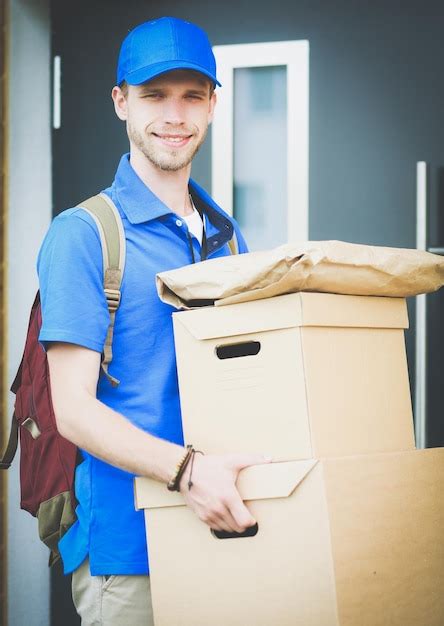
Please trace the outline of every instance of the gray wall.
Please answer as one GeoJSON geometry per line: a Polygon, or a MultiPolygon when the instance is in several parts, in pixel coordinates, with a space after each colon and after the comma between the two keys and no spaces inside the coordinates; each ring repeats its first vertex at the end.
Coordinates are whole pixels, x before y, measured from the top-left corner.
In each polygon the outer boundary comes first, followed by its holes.
{"type": "MultiPolygon", "coordinates": [[[[12,381],[21,358],[30,309],[37,287],[35,260],[39,245],[51,218],[51,166],[49,86],[50,78],[50,48],[49,3],[45,0],[11,0],[10,21],[9,114],[9,159],[7,280],[8,284],[7,312],[8,354],[8,381],[12,381]]],[[[36,520],[19,508],[19,496],[18,456],[8,473],[8,519],[7,523],[8,593],[8,626],[49,626],[49,588],[48,551],[39,541],[36,520]]],[[[8,404],[12,413],[12,393],[8,404]]]]}

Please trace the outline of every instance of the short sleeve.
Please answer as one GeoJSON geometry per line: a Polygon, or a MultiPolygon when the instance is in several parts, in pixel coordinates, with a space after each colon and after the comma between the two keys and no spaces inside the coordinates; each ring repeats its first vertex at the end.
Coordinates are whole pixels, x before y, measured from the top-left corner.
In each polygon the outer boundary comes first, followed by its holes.
{"type": "Polygon", "coordinates": [[[69,209],[54,219],[44,240],[38,256],[37,269],[39,278],[42,315],[42,326],[40,331],[39,340],[46,349],[48,342],[66,342],[76,344],[102,353],[109,323],[109,315],[103,285],[103,268],[101,244],[97,229],[92,219],[86,212],[80,209],[69,209]]]}

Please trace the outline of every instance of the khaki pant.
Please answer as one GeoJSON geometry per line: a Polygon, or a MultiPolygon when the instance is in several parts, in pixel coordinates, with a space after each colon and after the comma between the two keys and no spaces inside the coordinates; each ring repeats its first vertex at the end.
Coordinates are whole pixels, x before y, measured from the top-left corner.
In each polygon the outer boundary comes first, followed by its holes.
{"type": "Polygon", "coordinates": [[[132,576],[90,576],[89,559],[86,559],[80,567],[74,571],[72,578],[72,594],[75,607],[81,618],[81,626],[154,626],[151,601],[150,582],[149,576],[136,575],[132,576]]]}

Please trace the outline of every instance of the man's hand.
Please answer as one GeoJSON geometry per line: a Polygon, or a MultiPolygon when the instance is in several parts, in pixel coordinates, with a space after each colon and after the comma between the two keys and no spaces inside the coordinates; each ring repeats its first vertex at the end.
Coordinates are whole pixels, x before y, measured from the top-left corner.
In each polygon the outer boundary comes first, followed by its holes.
{"type": "Polygon", "coordinates": [[[191,464],[188,465],[180,483],[180,490],[186,503],[197,515],[204,522],[214,530],[242,533],[256,522],[242,500],[236,486],[236,482],[239,472],[248,466],[271,462],[269,458],[259,455],[203,455],[195,453],[192,475],[192,489],[187,488],[191,468],[191,464]]]}

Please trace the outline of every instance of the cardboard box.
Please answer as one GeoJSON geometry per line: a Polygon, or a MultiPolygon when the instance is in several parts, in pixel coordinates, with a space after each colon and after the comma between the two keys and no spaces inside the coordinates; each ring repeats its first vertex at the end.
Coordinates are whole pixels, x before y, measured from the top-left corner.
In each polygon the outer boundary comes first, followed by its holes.
{"type": "Polygon", "coordinates": [[[184,434],[186,441],[209,453],[234,452],[256,452],[270,455],[275,460],[288,460],[414,449],[413,422],[404,335],[408,322],[405,299],[394,298],[351,296],[315,293],[299,293],[220,307],[211,307],[175,313],[173,317],[184,434]]]}
{"type": "Polygon", "coordinates": [[[248,468],[241,473],[238,483],[240,492],[258,523],[258,532],[253,538],[217,539],[183,502],[181,495],[168,492],[163,484],[144,478],[136,478],[136,507],[145,509],[155,626],[362,626],[442,626],[444,622],[444,595],[442,591],[444,576],[444,499],[442,495],[442,477],[444,473],[444,448],[420,451],[270,464],[248,468]]]}

